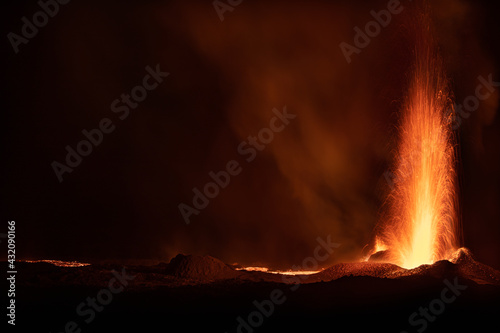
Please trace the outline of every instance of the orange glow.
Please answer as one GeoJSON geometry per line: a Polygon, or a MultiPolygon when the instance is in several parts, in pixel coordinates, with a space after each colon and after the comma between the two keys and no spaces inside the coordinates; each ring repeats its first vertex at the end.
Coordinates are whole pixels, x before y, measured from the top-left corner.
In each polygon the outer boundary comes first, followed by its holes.
{"type": "Polygon", "coordinates": [[[32,263],[47,263],[60,267],[79,267],[88,266],[91,264],[87,263],[83,263],[75,261],[71,261],[51,260],[23,260],[23,262],[32,263]]]}
{"type": "Polygon", "coordinates": [[[270,270],[269,268],[265,267],[254,266],[250,266],[248,267],[236,268],[236,270],[256,271],[260,272],[264,272],[273,274],[290,275],[309,275],[317,273],[321,271],[322,270],[310,271],[306,270],[302,271],[290,271],[270,270]]]}
{"type": "Polygon", "coordinates": [[[430,32],[426,31],[417,43],[415,53],[416,59],[407,96],[402,107],[402,119],[399,131],[400,135],[395,168],[395,184],[385,204],[387,209],[380,231],[377,236],[372,254],[382,249],[387,249],[387,261],[405,268],[411,268],[424,264],[431,264],[438,260],[447,259],[458,247],[458,224],[455,161],[455,140],[449,120],[444,116],[451,105],[451,95],[448,91],[448,82],[442,70],[440,59],[434,51],[433,45],[430,41],[430,32]]]}
{"type": "Polygon", "coordinates": [[[377,237],[376,236],[375,241],[374,253],[381,251],[383,251],[387,250],[387,248],[383,242],[377,237]]]}
{"type": "Polygon", "coordinates": [[[256,271],[261,272],[269,272],[269,268],[265,267],[255,266],[248,266],[250,267],[246,267],[236,268],[236,270],[256,271]]]}

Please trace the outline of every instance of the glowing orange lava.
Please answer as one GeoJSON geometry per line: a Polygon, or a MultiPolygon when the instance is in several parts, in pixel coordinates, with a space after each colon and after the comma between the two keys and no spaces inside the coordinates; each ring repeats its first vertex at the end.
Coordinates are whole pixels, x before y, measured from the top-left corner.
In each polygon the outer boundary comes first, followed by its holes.
{"type": "Polygon", "coordinates": [[[254,266],[250,266],[246,267],[236,268],[236,270],[255,271],[259,272],[263,272],[272,274],[291,275],[310,275],[315,274],[321,272],[321,270],[313,270],[315,271],[308,270],[294,271],[290,270],[286,271],[278,270],[270,270],[270,269],[266,267],[254,266]]]}
{"type": "Polygon", "coordinates": [[[431,41],[430,32],[426,30],[420,37],[415,49],[416,60],[410,79],[409,90],[402,109],[402,118],[399,130],[400,135],[394,174],[395,178],[394,187],[386,202],[386,211],[372,251],[386,250],[385,260],[405,268],[410,268],[448,258],[459,247],[458,232],[457,196],[455,164],[455,138],[448,118],[451,102],[451,95],[448,90],[448,82],[443,72],[441,61],[431,41]]]}
{"type": "Polygon", "coordinates": [[[47,263],[60,267],[82,267],[92,265],[89,263],[83,263],[76,261],[71,261],[51,260],[21,260],[22,262],[33,263],[47,263]]]}

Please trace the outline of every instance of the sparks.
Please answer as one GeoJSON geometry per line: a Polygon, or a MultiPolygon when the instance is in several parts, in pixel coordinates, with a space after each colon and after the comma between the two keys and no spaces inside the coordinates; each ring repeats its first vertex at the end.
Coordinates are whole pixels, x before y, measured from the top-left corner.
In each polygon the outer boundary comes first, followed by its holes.
{"type": "Polygon", "coordinates": [[[382,249],[387,249],[386,260],[405,268],[411,268],[424,264],[431,264],[438,260],[447,259],[458,247],[458,226],[456,177],[455,164],[455,140],[449,119],[450,115],[451,95],[448,90],[448,81],[443,71],[441,61],[435,50],[427,24],[423,24],[426,28],[418,40],[415,52],[416,60],[410,80],[408,93],[402,108],[402,118],[399,130],[400,134],[394,173],[396,181],[386,203],[387,210],[372,253],[382,249]]]}

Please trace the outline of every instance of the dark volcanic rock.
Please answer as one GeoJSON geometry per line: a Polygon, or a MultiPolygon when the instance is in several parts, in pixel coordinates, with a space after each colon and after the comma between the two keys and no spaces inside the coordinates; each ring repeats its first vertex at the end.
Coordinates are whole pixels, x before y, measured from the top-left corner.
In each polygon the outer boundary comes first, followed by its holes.
{"type": "Polygon", "coordinates": [[[368,276],[382,278],[391,278],[398,277],[406,270],[396,265],[385,263],[363,262],[359,262],[355,263],[340,263],[330,267],[316,274],[312,275],[308,278],[308,282],[319,281],[330,281],[349,276],[368,276]]]}
{"type": "Polygon", "coordinates": [[[210,279],[210,280],[234,278],[240,274],[228,265],[216,258],[206,255],[204,256],[188,255],[179,254],[170,261],[166,270],[167,273],[175,276],[181,278],[200,280],[210,279]]]}
{"type": "Polygon", "coordinates": [[[255,282],[292,283],[310,283],[334,281],[346,277],[369,277],[387,279],[397,279],[409,277],[426,277],[440,280],[445,279],[452,279],[456,277],[474,281],[479,284],[500,285],[500,272],[488,266],[476,261],[470,251],[465,248],[461,248],[451,255],[450,260],[442,260],[430,265],[424,265],[411,269],[407,269],[388,263],[370,261],[366,262],[338,263],[315,274],[307,275],[297,275],[293,277],[265,272],[238,270],[216,258],[207,255],[203,256],[178,254],[168,264],[162,263],[154,266],[132,265],[123,266],[116,264],[98,264],[82,267],[59,267],[46,263],[18,263],[20,269],[23,273],[22,279],[17,282],[21,285],[32,285],[55,286],[61,285],[100,286],[105,286],[114,275],[113,271],[120,272],[124,269],[135,277],[130,283],[130,287],[148,287],[189,285],[204,284],[224,280],[232,280],[239,283],[255,282]]]}
{"type": "Polygon", "coordinates": [[[469,249],[465,248],[460,248],[452,256],[451,260],[457,267],[458,273],[463,276],[471,279],[480,284],[493,284],[500,285],[500,272],[488,266],[477,261],[476,260],[469,249]]]}
{"type": "Polygon", "coordinates": [[[427,332],[462,332],[473,326],[480,333],[496,324],[500,295],[500,272],[476,261],[467,249],[460,249],[449,259],[411,269],[405,269],[393,264],[370,262],[340,263],[315,274],[288,276],[272,273],[237,270],[210,256],[178,255],[167,264],[163,263],[151,266],[137,265],[99,264],[83,267],[59,267],[44,263],[19,263],[19,274],[16,280],[16,305],[20,315],[16,325],[22,331],[61,332],[70,321],[75,321],[84,332],[150,331],[166,323],[171,327],[181,327],[184,332],[246,332],[251,330],[238,328],[243,320],[261,317],[265,319],[258,328],[258,332],[320,332],[333,323],[336,327],[347,327],[350,332],[382,331],[387,332],[417,331],[408,320],[413,313],[419,313],[419,309],[432,307],[441,298],[447,281],[468,287],[457,294],[456,301],[444,304],[445,310],[434,322],[428,322],[427,332]],[[89,299],[104,299],[111,280],[124,273],[133,277],[122,290],[109,298],[111,304],[101,305],[106,311],[96,312],[97,319],[89,324],[75,311],[80,304],[87,304],[89,299]],[[280,295],[280,301],[272,305],[273,295],[280,295]],[[274,311],[268,316],[261,312],[269,309],[274,311]]]}

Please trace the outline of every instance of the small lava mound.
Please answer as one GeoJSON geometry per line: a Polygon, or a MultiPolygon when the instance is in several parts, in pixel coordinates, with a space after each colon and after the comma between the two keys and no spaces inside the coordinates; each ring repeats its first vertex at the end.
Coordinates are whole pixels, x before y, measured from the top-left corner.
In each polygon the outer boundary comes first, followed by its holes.
{"type": "Polygon", "coordinates": [[[451,255],[449,260],[441,260],[429,265],[423,265],[410,269],[406,269],[386,262],[388,253],[387,251],[378,252],[370,257],[367,262],[349,263],[343,263],[337,264],[326,269],[319,273],[310,276],[307,281],[310,282],[335,280],[342,277],[357,276],[365,276],[394,279],[409,277],[417,277],[448,278],[459,277],[471,280],[479,284],[483,284],[500,285],[500,272],[476,260],[469,249],[465,248],[459,248],[451,255]]]}
{"type": "Polygon", "coordinates": [[[436,277],[450,277],[457,276],[474,281],[479,284],[483,284],[500,285],[500,272],[488,266],[477,261],[469,249],[465,248],[459,248],[452,254],[448,260],[441,260],[436,262],[431,265],[423,265],[407,271],[413,275],[422,275],[436,277]]]}
{"type": "Polygon", "coordinates": [[[179,254],[171,260],[166,269],[166,273],[173,275],[180,278],[199,280],[212,280],[233,278],[240,274],[229,266],[220,260],[207,255],[203,256],[179,254]]]}
{"type": "Polygon", "coordinates": [[[319,280],[322,281],[330,281],[349,276],[366,276],[382,278],[393,278],[398,277],[406,270],[396,265],[386,263],[364,262],[358,262],[356,263],[340,263],[330,267],[318,273],[311,275],[308,281],[311,282],[319,280]]]}
{"type": "Polygon", "coordinates": [[[500,272],[494,269],[489,266],[479,262],[475,259],[470,250],[466,248],[460,248],[451,256],[453,257],[449,260],[457,266],[459,274],[466,276],[480,284],[491,284],[500,285],[500,272]]]}

